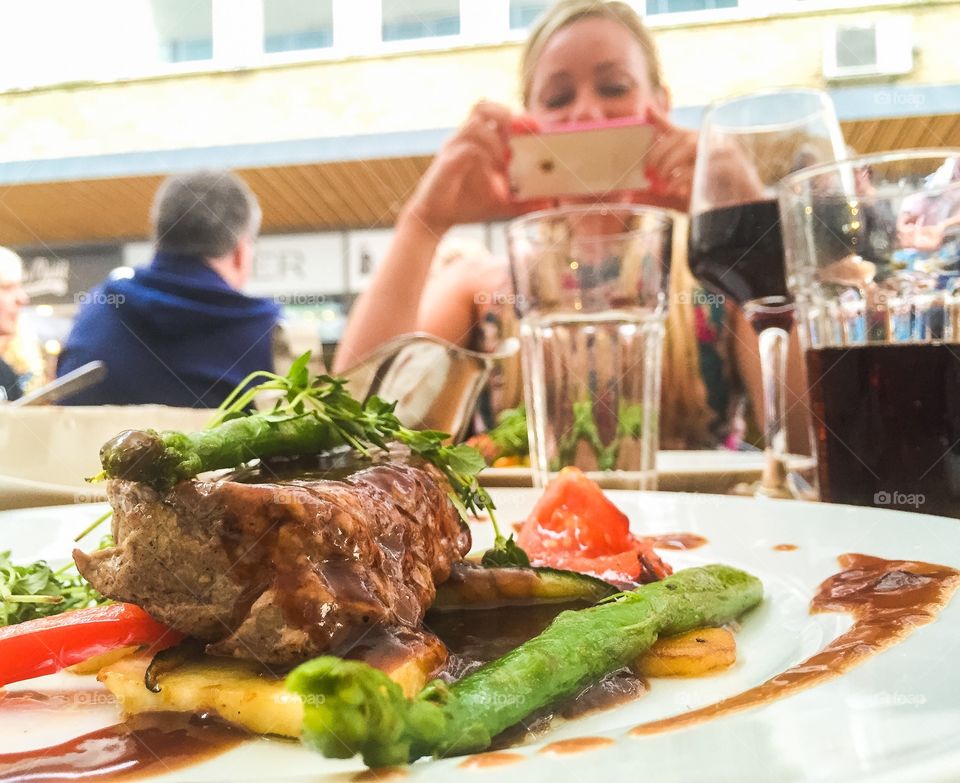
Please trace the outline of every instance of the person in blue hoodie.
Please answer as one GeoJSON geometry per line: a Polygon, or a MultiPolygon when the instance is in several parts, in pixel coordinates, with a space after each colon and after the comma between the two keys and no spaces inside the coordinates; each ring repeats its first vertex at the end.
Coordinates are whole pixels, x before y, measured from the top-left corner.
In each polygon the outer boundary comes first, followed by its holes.
{"type": "Polygon", "coordinates": [[[67,405],[126,404],[158,403],[188,407],[216,407],[250,372],[273,369],[272,340],[280,310],[273,301],[245,296],[241,291],[250,277],[261,214],[256,198],[245,183],[232,172],[205,170],[176,175],[166,180],[156,194],[151,215],[155,238],[155,253],[149,266],[137,269],[131,278],[110,279],[85,296],[58,363],[60,376],[90,361],[103,360],[109,373],[103,382],[62,402],[67,405]]]}

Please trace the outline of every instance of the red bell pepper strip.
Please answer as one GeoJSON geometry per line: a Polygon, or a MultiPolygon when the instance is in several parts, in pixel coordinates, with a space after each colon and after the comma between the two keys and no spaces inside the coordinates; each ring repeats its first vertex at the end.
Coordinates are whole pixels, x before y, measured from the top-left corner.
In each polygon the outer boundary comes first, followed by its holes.
{"type": "Polygon", "coordinates": [[[183,638],[182,634],[155,620],[140,607],[126,603],[113,603],[107,605],[75,610],[0,628],[0,686],[52,673],[66,667],[117,648],[130,645],[149,645],[157,651],[176,644],[183,638]]]}

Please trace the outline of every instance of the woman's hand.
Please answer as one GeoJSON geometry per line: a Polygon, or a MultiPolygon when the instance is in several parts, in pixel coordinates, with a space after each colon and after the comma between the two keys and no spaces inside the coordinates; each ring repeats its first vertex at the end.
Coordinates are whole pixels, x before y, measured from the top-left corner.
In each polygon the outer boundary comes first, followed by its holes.
{"type": "Polygon", "coordinates": [[[683,212],[689,210],[697,148],[698,131],[675,126],[661,108],[651,105],[648,111],[648,118],[655,131],[655,136],[647,155],[647,166],[655,172],[656,176],[654,187],[650,194],[644,194],[644,200],[655,206],[667,207],[683,212]]]}
{"type": "Polygon", "coordinates": [[[439,237],[455,224],[486,221],[509,215],[513,212],[507,170],[509,133],[513,116],[508,108],[494,103],[482,101],[475,105],[464,124],[440,149],[405,208],[406,213],[439,237]]]}
{"type": "MultiPolygon", "coordinates": [[[[648,116],[657,133],[647,156],[648,165],[656,174],[651,203],[685,212],[690,211],[699,132],[675,126],[659,107],[650,107],[648,116]]],[[[761,200],[765,198],[765,188],[757,171],[735,144],[729,143],[713,147],[709,161],[711,208],[761,200]]]]}

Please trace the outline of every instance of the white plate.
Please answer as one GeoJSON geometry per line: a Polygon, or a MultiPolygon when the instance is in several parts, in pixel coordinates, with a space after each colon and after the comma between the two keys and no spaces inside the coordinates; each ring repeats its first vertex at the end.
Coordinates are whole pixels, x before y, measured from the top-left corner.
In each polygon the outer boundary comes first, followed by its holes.
{"type": "Polygon", "coordinates": [[[98,453],[100,445],[123,430],[142,428],[191,430],[204,427],[214,414],[208,409],[180,408],[156,405],[116,406],[41,406],[20,408],[0,405],[0,509],[19,508],[67,503],[86,503],[105,499],[103,485],[89,485],[84,479],[100,471],[98,453]]]}
{"type": "MultiPolygon", "coordinates": [[[[764,453],[759,451],[742,452],[726,450],[662,450],[657,453],[658,488],[663,491],[725,492],[739,482],[750,482],[760,479],[764,464],[764,453]]],[[[530,467],[513,467],[509,468],[487,468],[481,475],[481,480],[487,487],[523,487],[533,485],[530,467]]],[[[815,463],[811,457],[795,456],[791,458],[791,469],[805,472],[811,470],[815,463]]]]}
{"type": "MultiPolygon", "coordinates": [[[[710,543],[697,550],[663,553],[675,567],[721,561],[748,569],[765,581],[764,605],[746,617],[738,634],[739,658],[733,669],[717,676],[684,680],[653,680],[650,693],[632,703],[558,726],[539,741],[516,749],[525,759],[512,766],[467,771],[459,768],[462,759],[417,762],[409,771],[416,780],[483,779],[522,783],[539,779],[573,780],[730,781],[955,781],[960,779],[960,671],[960,599],[952,600],[936,621],[842,677],[774,703],[686,729],[641,738],[629,736],[629,729],[641,722],[680,713],[742,691],[809,657],[851,625],[846,614],[809,615],[808,604],[820,581],[839,570],[836,556],[852,551],[893,559],[916,559],[960,567],[960,523],[922,515],[838,506],[698,495],[613,493],[611,497],[630,515],[638,533],[688,531],[706,536],[710,543]],[[610,746],[574,755],[554,756],[538,753],[546,741],[598,735],[615,740],[610,746]],[[796,551],[774,551],[777,544],[797,544],[796,551]]],[[[328,761],[291,743],[261,740],[249,743],[222,756],[157,780],[323,780],[334,774],[361,770],[357,761],[328,761]]],[[[72,537],[103,509],[97,505],[4,512],[0,516],[4,548],[13,548],[18,559],[63,559],[72,537]]],[[[116,719],[108,707],[98,711],[65,712],[32,720],[30,713],[0,714],[0,743],[5,751],[49,745],[116,719]]],[[[505,524],[523,517],[535,499],[533,491],[503,489],[493,495],[505,524]]],[[[47,688],[79,679],[64,675],[26,683],[31,688],[47,688]]],[[[488,523],[474,525],[476,548],[485,547],[492,540],[488,523]]]]}

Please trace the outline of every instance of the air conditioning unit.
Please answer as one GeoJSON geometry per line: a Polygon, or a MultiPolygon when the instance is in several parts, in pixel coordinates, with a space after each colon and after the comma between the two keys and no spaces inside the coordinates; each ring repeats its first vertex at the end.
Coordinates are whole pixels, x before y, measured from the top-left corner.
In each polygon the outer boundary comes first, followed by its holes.
{"type": "Polygon", "coordinates": [[[905,15],[889,15],[863,21],[834,23],[827,27],[823,52],[823,74],[828,79],[840,79],[873,76],[897,75],[908,73],[913,69],[913,52],[912,17],[905,15]]]}

